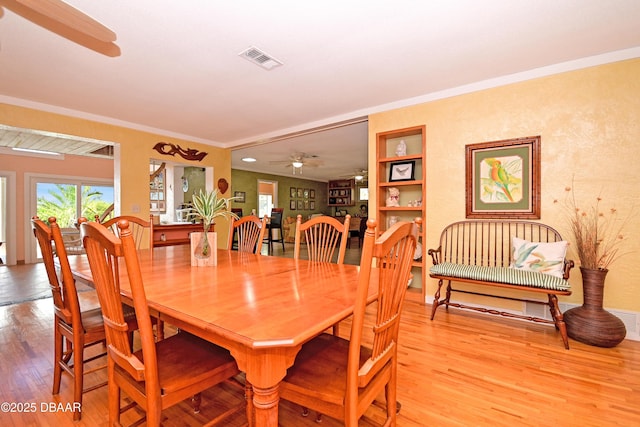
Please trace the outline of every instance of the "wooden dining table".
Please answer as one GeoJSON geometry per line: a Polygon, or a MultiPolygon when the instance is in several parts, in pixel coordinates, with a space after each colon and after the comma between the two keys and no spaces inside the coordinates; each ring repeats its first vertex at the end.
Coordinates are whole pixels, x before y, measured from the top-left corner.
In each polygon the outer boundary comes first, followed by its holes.
{"type": "MultiPolygon", "coordinates": [[[[166,322],[229,350],[254,389],[255,421],[256,426],[278,426],[279,385],[303,344],[353,313],[358,281],[359,266],[318,263],[281,257],[267,256],[218,249],[218,266],[204,267],[191,267],[189,246],[171,246],[138,251],[145,291],[150,311],[166,322]]],[[[92,286],[93,280],[86,255],[69,256],[72,271],[76,279],[92,286]]],[[[121,271],[121,293],[125,302],[132,303],[124,262],[121,271]]],[[[369,299],[374,301],[377,288],[370,286],[369,299]]]]}

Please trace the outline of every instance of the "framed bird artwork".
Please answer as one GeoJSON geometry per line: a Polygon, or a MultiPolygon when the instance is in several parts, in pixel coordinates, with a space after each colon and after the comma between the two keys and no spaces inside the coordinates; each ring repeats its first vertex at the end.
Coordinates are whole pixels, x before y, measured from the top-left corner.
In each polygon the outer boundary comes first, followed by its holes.
{"type": "Polygon", "coordinates": [[[415,161],[405,161],[401,162],[395,162],[390,165],[389,178],[388,182],[409,181],[415,180],[415,161]]]}
{"type": "Polygon", "coordinates": [[[466,218],[491,218],[540,219],[540,136],[528,137],[466,145],[466,218]]]}

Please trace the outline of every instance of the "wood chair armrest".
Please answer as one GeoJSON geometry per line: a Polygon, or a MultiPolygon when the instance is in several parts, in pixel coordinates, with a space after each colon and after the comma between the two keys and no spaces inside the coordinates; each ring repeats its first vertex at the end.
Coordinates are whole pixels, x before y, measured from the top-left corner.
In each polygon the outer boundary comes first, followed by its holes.
{"type": "Polygon", "coordinates": [[[440,256],[442,247],[441,246],[436,249],[429,249],[428,251],[428,255],[431,256],[433,265],[435,265],[439,264],[440,260],[440,256]]]}
{"type": "Polygon", "coordinates": [[[565,259],[564,261],[563,278],[566,280],[568,280],[570,275],[570,271],[575,265],[573,260],[569,260],[565,259]]]}

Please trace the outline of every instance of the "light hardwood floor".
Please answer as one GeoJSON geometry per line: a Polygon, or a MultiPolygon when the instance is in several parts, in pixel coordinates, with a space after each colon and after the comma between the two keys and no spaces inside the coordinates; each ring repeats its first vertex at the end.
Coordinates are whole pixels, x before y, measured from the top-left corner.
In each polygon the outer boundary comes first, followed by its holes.
{"type": "MultiPolygon", "coordinates": [[[[441,308],[433,322],[429,320],[430,306],[406,301],[401,324],[398,381],[398,398],[402,405],[398,426],[626,426],[640,426],[640,342],[625,341],[613,350],[593,347],[570,340],[571,350],[566,351],[553,327],[452,309],[448,313],[441,308]]],[[[34,301],[0,307],[0,346],[2,357],[0,365],[0,402],[35,405],[35,413],[0,413],[0,426],[103,426],[107,424],[107,391],[104,387],[85,394],[82,421],[73,423],[71,413],[46,411],[50,404],[71,402],[71,379],[64,374],[60,396],[51,396],[53,348],[52,301],[48,298],[34,301]]],[[[194,416],[187,401],[163,412],[165,426],[197,426],[220,413],[225,404],[243,399],[234,388],[223,386],[204,392],[201,413],[194,416]]],[[[302,419],[296,406],[281,401],[280,426],[317,426],[312,417],[302,419]]],[[[370,419],[361,421],[360,426],[375,426],[380,411],[373,407],[368,413],[370,419]]],[[[94,292],[82,292],[83,302],[88,305],[96,304],[94,292]]],[[[101,371],[86,379],[88,384],[105,378],[105,372],[101,371]]],[[[30,286],[26,283],[3,280],[0,286],[30,286]]],[[[323,426],[339,426],[337,421],[324,417],[323,426]]],[[[125,423],[131,423],[138,415],[130,413],[122,418],[125,423]]],[[[36,265],[30,274],[23,273],[32,280],[39,275],[36,265]]],[[[228,425],[241,425],[245,420],[241,416],[228,425]]],[[[340,333],[348,333],[348,322],[340,333]]]]}

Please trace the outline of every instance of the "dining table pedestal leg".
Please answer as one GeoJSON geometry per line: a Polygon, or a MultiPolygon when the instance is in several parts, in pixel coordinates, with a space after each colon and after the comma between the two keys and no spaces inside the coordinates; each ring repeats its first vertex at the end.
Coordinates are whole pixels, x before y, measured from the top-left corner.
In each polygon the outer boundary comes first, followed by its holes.
{"type": "Polygon", "coordinates": [[[259,426],[278,427],[278,409],[279,399],[278,386],[266,388],[259,388],[254,385],[253,388],[254,417],[255,425],[259,426]]]}

